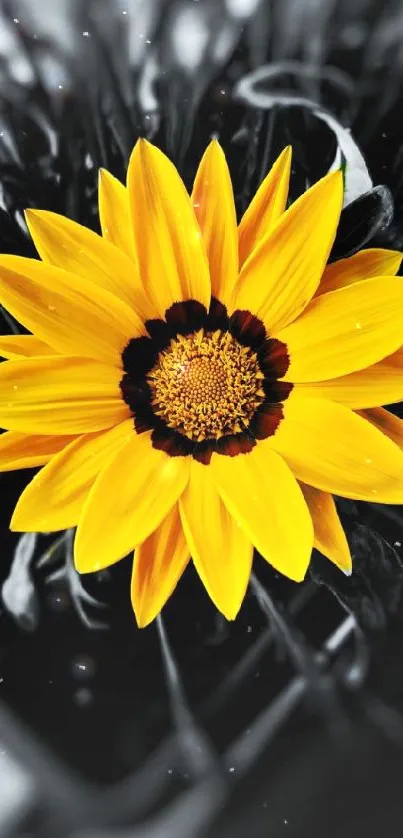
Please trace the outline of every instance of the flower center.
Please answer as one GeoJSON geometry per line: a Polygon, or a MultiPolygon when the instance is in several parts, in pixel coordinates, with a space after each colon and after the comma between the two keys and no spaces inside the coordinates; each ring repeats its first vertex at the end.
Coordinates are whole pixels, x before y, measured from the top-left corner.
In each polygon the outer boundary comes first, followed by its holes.
{"type": "Polygon", "coordinates": [[[177,335],[159,355],[156,363],[147,376],[154,412],[163,419],[168,426],[198,443],[206,439],[218,439],[224,435],[238,433],[245,430],[257,409],[265,399],[265,393],[262,387],[264,376],[261,371],[256,353],[247,346],[242,346],[229,332],[200,330],[187,336],[177,335]]]}

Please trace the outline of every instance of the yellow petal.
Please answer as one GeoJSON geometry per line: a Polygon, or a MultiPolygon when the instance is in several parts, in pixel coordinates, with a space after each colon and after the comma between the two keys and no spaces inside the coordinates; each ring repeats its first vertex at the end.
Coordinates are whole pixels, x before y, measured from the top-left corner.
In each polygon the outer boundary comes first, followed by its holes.
{"type": "Polygon", "coordinates": [[[6,335],[0,336],[0,357],[15,360],[32,357],[32,356],[51,355],[55,354],[55,350],[34,335],[17,334],[19,335],[6,335]]]}
{"type": "Polygon", "coordinates": [[[119,382],[122,374],[118,369],[89,360],[74,357],[54,356],[21,361],[6,361],[0,364],[0,427],[28,434],[49,434],[53,435],[79,434],[101,430],[121,422],[129,416],[129,409],[123,401],[120,393],[119,382]]]}
{"type": "Polygon", "coordinates": [[[130,338],[145,334],[144,326],[135,313],[123,302],[108,292],[81,278],[33,259],[6,255],[0,257],[0,299],[3,305],[27,328],[34,332],[36,336],[62,354],[69,355],[79,355],[112,364],[121,364],[121,353],[130,338]]]}
{"type": "Polygon", "coordinates": [[[221,500],[209,468],[192,459],[190,467],[189,482],[179,502],[180,514],[188,547],[199,575],[211,599],[228,620],[234,620],[243,601],[250,576],[253,553],[253,546],[250,540],[237,525],[221,500]]]}
{"type": "Polygon", "coordinates": [[[396,274],[399,269],[402,258],[402,252],[377,248],[373,248],[360,251],[350,257],[338,260],[326,266],[317,294],[325,293],[342,288],[361,280],[396,274]]]}
{"type": "Polygon", "coordinates": [[[209,145],[201,160],[193,186],[192,201],[195,213],[199,223],[207,253],[210,269],[212,295],[225,304],[229,301],[238,273],[238,239],[236,214],[231,179],[224,153],[217,140],[213,140],[209,145]]]}
{"type": "Polygon", "coordinates": [[[45,464],[75,438],[73,435],[62,436],[48,435],[25,434],[15,431],[8,431],[0,434],[0,472],[37,467],[45,464]]]}
{"type": "Polygon", "coordinates": [[[142,319],[146,319],[150,311],[135,262],[114,245],[89,229],[61,215],[47,211],[29,209],[25,211],[27,224],[37,250],[43,261],[72,273],[108,292],[132,307],[142,319]]]}
{"type": "Polygon", "coordinates": [[[209,308],[211,290],[207,259],[200,231],[189,195],[173,164],[159,149],[144,140],[139,140],[131,155],[128,171],[128,187],[135,246],[138,256],[140,273],[147,295],[154,305],[156,313],[163,317],[166,310],[175,302],[194,299],[209,308]]]}
{"type": "Polygon", "coordinates": [[[243,216],[239,225],[239,262],[241,266],[262,238],[267,235],[285,210],[288,194],[292,154],[292,149],[289,145],[282,152],[264,179],[246,211],[243,216]]]}
{"type": "Polygon", "coordinates": [[[328,380],[362,369],[382,359],[399,348],[402,340],[403,296],[403,280],[393,277],[383,277],[356,284],[315,298],[295,322],[273,335],[287,345],[291,362],[284,380],[298,383],[328,380]]]}
{"type": "Polygon", "coordinates": [[[160,612],[173,592],[189,561],[189,552],[182,528],[177,505],[175,505],[168,515],[157,528],[135,551],[132,574],[131,591],[132,604],[138,625],[141,629],[151,623],[160,612]]]}
{"type": "Polygon", "coordinates": [[[341,377],[311,384],[300,384],[298,388],[306,394],[336,401],[355,409],[367,407],[375,407],[381,404],[391,404],[403,400],[403,348],[381,361],[366,368],[341,377]]]}
{"type": "Polygon", "coordinates": [[[56,454],[48,464],[44,466],[28,485],[19,498],[10,524],[11,530],[30,532],[52,532],[76,526],[80,517],[82,508],[88,493],[98,474],[108,463],[119,449],[134,432],[132,420],[130,419],[110,429],[96,434],[87,434],[77,438],[56,454]]]}
{"type": "Polygon", "coordinates": [[[269,332],[281,329],[296,318],[304,309],[316,291],[333,242],[341,210],[343,189],[340,171],[324,177],[296,201],[280,218],[273,229],[256,246],[242,267],[233,297],[233,308],[250,311],[262,320],[269,332]]]}
{"type": "Polygon", "coordinates": [[[125,186],[108,171],[101,168],[99,172],[99,211],[102,235],[132,259],[136,259],[132,234],[128,194],[125,186]]]}
{"type": "Polygon", "coordinates": [[[368,421],[395,443],[403,450],[403,420],[381,407],[375,407],[370,409],[358,411],[359,415],[363,418],[368,421]]]}
{"type": "Polygon", "coordinates": [[[350,575],[352,568],[351,556],[345,533],[338,515],[335,503],[331,494],[319,490],[300,482],[301,488],[312,518],[314,529],[314,546],[345,573],[350,575]]]}
{"type": "Polygon", "coordinates": [[[334,402],[302,396],[296,387],[284,404],[284,418],[273,436],[266,441],[283,456],[298,479],[318,489],[349,498],[384,503],[403,503],[403,453],[386,437],[359,416],[347,408],[334,402]]]}
{"type": "Polygon", "coordinates": [[[78,527],[75,543],[75,564],[80,573],[91,572],[107,566],[121,559],[137,544],[144,542],[159,525],[173,507],[186,486],[189,469],[188,459],[183,457],[171,457],[152,446],[149,432],[138,435],[134,434],[100,474],[88,495],[78,527]]]}
{"type": "Polygon", "coordinates": [[[210,467],[221,497],[232,517],[261,554],[274,568],[295,581],[301,581],[304,577],[310,560],[313,543],[313,528],[311,518],[300,488],[287,465],[267,444],[266,440],[261,442],[249,453],[231,457],[213,454],[210,467]]]}

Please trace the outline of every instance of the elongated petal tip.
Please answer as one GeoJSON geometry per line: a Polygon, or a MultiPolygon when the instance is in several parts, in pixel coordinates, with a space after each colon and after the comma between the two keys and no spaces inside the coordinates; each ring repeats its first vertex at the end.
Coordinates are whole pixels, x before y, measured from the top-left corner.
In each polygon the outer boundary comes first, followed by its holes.
{"type": "Polygon", "coordinates": [[[340,204],[340,211],[341,213],[344,189],[343,182],[343,176],[341,170],[337,170],[328,173],[313,184],[304,194],[309,194],[313,195],[317,192],[322,198],[327,194],[333,198],[336,202],[340,204]]]}
{"type": "Polygon", "coordinates": [[[336,531],[336,538],[338,536],[338,543],[334,543],[333,545],[329,545],[329,549],[325,550],[323,545],[319,545],[318,549],[346,576],[351,576],[353,568],[351,555],[346,537],[343,530],[340,530],[339,535],[336,531]]]}
{"type": "Polygon", "coordinates": [[[154,609],[147,608],[147,604],[143,602],[137,603],[135,604],[132,598],[132,605],[137,624],[139,629],[143,629],[150,625],[156,618],[160,612],[159,610],[155,611],[154,609]]]}
{"type": "Polygon", "coordinates": [[[288,569],[285,575],[292,581],[297,583],[301,583],[305,580],[306,576],[309,566],[311,556],[309,556],[308,562],[303,565],[305,566],[297,566],[291,569],[288,569]]]}
{"type": "Polygon", "coordinates": [[[60,216],[50,211],[33,208],[27,208],[24,212],[24,216],[30,235],[34,242],[36,248],[42,259],[44,258],[44,252],[41,252],[39,236],[45,231],[45,234],[50,224],[54,223],[60,216]]]}
{"type": "Polygon", "coordinates": [[[224,153],[223,149],[218,138],[213,136],[208,145],[206,151],[208,152],[209,150],[214,151],[221,154],[225,156],[224,153]]]}
{"type": "Polygon", "coordinates": [[[343,185],[343,174],[341,170],[342,169],[336,169],[338,170],[328,172],[328,173],[321,178],[318,182],[326,182],[324,181],[333,182],[339,182],[343,185]]]}
{"type": "Polygon", "coordinates": [[[145,628],[152,622],[153,618],[147,619],[147,615],[144,615],[138,608],[134,608],[134,603],[132,606],[138,628],[141,629],[145,628]]]}
{"type": "Polygon", "coordinates": [[[289,162],[291,162],[293,152],[292,147],[289,143],[283,150],[279,156],[277,163],[280,161],[288,163],[289,162]]]}
{"type": "Polygon", "coordinates": [[[35,222],[35,220],[40,220],[48,214],[50,216],[55,215],[49,211],[35,208],[26,208],[24,211],[24,216],[27,223],[31,222],[35,222]]]}
{"type": "Polygon", "coordinates": [[[220,607],[220,611],[226,619],[227,621],[232,622],[236,619],[240,611],[242,604],[234,603],[232,606],[227,604],[225,607],[220,607]]]}
{"type": "Polygon", "coordinates": [[[129,164],[127,174],[127,181],[129,176],[129,170],[130,166],[134,164],[136,160],[143,157],[144,152],[146,152],[148,147],[153,148],[152,144],[147,141],[146,139],[141,137],[142,138],[138,138],[134,145],[130,155],[129,164]]]}
{"type": "Polygon", "coordinates": [[[34,210],[31,208],[26,208],[24,211],[24,217],[28,230],[32,237],[32,229],[35,222],[36,212],[38,212],[34,210]]]}
{"type": "Polygon", "coordinates": [[[97,562],[96,548],[91,552],[86,549],[80,542],[76,535],[74,540],[73,557],[74,566],[77,572],[83,575],[94,573],[103,570],[110,565],[115,563],[118,559],[105,563],[97,562]]]}
{"type": "Polygon", "coordinates": [[[132,151],[132,155],[138,155],[143,157],[144,155],[157,154],[165,157],[166,155],[156,146],[144,137],[140,137],[136,142],[132,151]]]}
{"type": "Polygon", "coordinates": [[[107,169],[106,169],[102,167],[98,169],[98,181],[99,183],[104,182],[108,182],[111,177],[111,176],[107,169]]]}

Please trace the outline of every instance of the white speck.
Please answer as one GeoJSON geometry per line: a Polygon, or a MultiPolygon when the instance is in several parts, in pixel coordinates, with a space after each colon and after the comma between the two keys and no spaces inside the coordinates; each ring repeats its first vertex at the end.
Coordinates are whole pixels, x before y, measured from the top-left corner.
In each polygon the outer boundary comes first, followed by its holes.
{"type": "Polygon", "coordinates": [[[18,18],[13,18],[13,22],[16,24],[19,24],[20,22],[18,18]]]}
{"type": "Polygon", "coordinates": [[[61,91],[63,89],[63,85],[61,84],[59,84],[58,87],[61,91]]]}
{"type": "Polygon", "coordinates": [[[288,825],[288,819],[285,818],[283,821],[284,825],[288,825]]]}
{"type": "Polygon", "coordinates": [[[371,490],[373,494],[377,494],[378,492],[378,490],[377,489],[373,489],[371,490]]]}
{"type": "Polygon", "coordinates": [[[252,632],[252,626],[250,625],[248,625],[246,631],[248,634],[252,632]]]}
{"type": "Polygon", "coordinates": [[[226,95],[226,91],[225,89],[221,89],[220,91],[221,95],[226,95]]]}
{"type": "Polygon", "coordinates": [[[123,15],[127,15],[128,13],[128,11],[127,10],[123,10],[122,13],[123,15]]]}
{"type": "Polygon", "coordinates": [[[357,321],[356,324],[355,323],[357,329],[361,329],[362,327],[362,326],[361,322],[357,321]]]}
{"type": "Polygon", "coordinates": [[[83,31],[83,37],[89,38],[90,36],[90,32],[88,31],[83,31]]]}
{"type": "Polygon", "coordinates": [[[167,770],[167,773],[170,775],[172,775],[173,771],[174,770],[170,768],[170,769],[167,770]]]}
{"type": "Polygon", "coordinates": [[[13,385],[13,390],[17,390],[18,389],[18,385],[13,385]]]}
{"type": "Polygon", "coordinates": [[[153,42],[149,39],[146,39],[145,43],[149,45],[153,42]]]}
{"type": "Polygon", "coordinates": [[[235,768],[236,767],[232,766],[230,767],[229,768],[229,773],[233,773],[235,772],[235,768]]]}
{"type": "Polygon", "coordinates": [[[399,541],[395,541],[394,544],[394,546],[399,547],[401,547],[401,542],[399,541]]]}

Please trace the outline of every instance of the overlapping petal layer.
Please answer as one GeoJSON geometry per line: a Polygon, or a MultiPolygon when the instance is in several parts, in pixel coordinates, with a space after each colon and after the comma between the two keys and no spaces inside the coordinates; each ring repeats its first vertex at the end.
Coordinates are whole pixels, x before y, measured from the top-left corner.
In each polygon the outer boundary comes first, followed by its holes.
{"type": "Polygon", "coordinates": [[[199,575],[210,597],[220,611],[230,620],[234,619],[242,603],[250,576],[253,552],[253,546],[250,539],[244,533],[221,500],[217,487],[209,469],[193,460],[190,465],[189,482],[179,502],[180,514],[188,548],[199,575]]]}
{"type": "MultiPolygon", "coordinates": [[[[101,230],[103,237],[112,243],[133,260],[137,261],[132,232],[128,195],[126,187],[116,178],[104,168],[99,170],[99,191],[98,196],[101,230]]],[[[131,289],[129,284],[126,293],[131,289]]]]}
{"type": "Polygon", "coordinates": [[[189,551],[180,520],[178,507],[176,504],[157,528],[135,551],[132,574],[131,595],[133,608],[139,627],[143,627],[149,624],[159,613],[173,592],[189,561],[189,551]]]}
{"type": "Polygon", "coordinates": [[[29,484],[20,497],[12,517],[11,528],[18,531],[55,531],[76,526],[79,520],[82,508],[88,493],[97,476],[124,443],[131,439],[133,432],[132,420],[128,419],[108,430],[93,434],[86,434],[75,439],[45,465],[29,484]]]}
{"type": "Polygon", "coordinates": [[[344,406],[324,399],[305,397],[296,387],[284,404],[284,419],[273,437],[269,438],[266,443],[282,455],[299,480],[324,491],[345,497],[387,503],[403,503],[403,453],[386,437],[370,424],[344,406]]]}
{"type": "Polygon", "coordinates": [[[144,319],[151,314],[141,283],[137,266],[134,260],[127,257],[124,252],[106,239],[74,221],[52,212],[37,210],[26,210],[26,220],[35,245],[44,262],[66,270],[110,293],[134,308],[137,314],[144,319]]]}
{"type": "Polygon", "coordinates": [[[0,336],[0,357],[12,360],[17,360],[30,357],[55,354],[55,350],[34,335],[14,335],[4,335],[0,336]]]}
{"type": "Polygon", "coordinates": [[[0,435],[0,471],[3,472],[20,469],[37,467],[43,465],[75,439],[74,435],[46,435],[26,434],[15,431],[6,431],[0,435]]]}
{"type": "Polygon", "coordinates": [[[332,495],[300,482],[301,488],[312,518],[314,529],[314,546],[329,559],[347,574],[351,574],[352,562],[349,547],[332,495]]]}
{"type": "Polygon", "coordinates": [[[356,284],[320,296],[311,301],[301,316],[294,322],[282,330],[274,332],[274,336],[287,345],[290,361],[285,380],[295,383],[321,381],[345,375],[364,368],[382,359],[399,348],[402,340],[401,324],[403,320],[403,281],[394,277],[383,277],[356,284]]]}
{"type": "Polygon", "coordinates": [[[265,441],[260,442],[248,455],[240,455],[233,458],[213,455],[210,468],[219,493],[225,505],[237,524],[262,555],[273,567],[296,581],[300,581],[304,578],[310,558],[313,542],[313,528],[311,518],[301,490],[290,470],[282,458],[265,441]]]}
{"type": "Polygon", "coordinates": [[[192,198],[193,207],[201,229],[209,263],[212,295],[225,304],[228,303],[238,275],[238,239],[236,215],[231,179],[223,151],[217,141],[213,140],[208,147],[199,166],[193,187],[192,198]]]}
{"type": "Polygon", "coordinates": [[[19,361],[5,361],[0,366],[0,427],[27,434],[51,434],[56,435],[79,434],[106,429],[129,417],[129,410],[121,397],[119,385],[121,373],[117,368],[104,365],[92,360],[73,357],[56,356],[19,361]]]}
{"type": "Polygon", "coordinates": [[[300,384],[299,387],[304,394],[333,400],[355,409],[369,407],[375,407],[381,404],[390,404],[401,401],[403,397],[403,349],[401,348],[378,363],[341,377],[311,384],[300,384]]]}
{"type": "Polygon", "coordinates": [[[338,260],[326,266],[318,289],[317,294],[325,293],[345,287],[358,281],[382,276],[395,275],[399,269],[402,259],[402,254],[397,251],[375,248],[365,249],[347,258],[338,260]]]}
{"type": "Polygon", "coordinates": [[[249,310],[263,321],[270,334],[281,329],[295,319],[305,308],[317,289],[334,239],[342,205],[342,178],[339,171],[322,179],[296,201],[281,217],[269,234],[260,240],[242,267],[234,293],[232,305],[233,309],[249,310]]]}
{"type": "Polygon", "coordinates": [[[160,524],[174,506],[186,486],[189,474],[189,462],[187,458],[169,456],[163,452],[152,447],[149,433],[134,434],[119,450],[115,457],[101,472],[89,493],[79,522],[75,544],[75,560],[77,569],[81,572],[90,572],[110,565],[123,557],[138,544],[143,543],[160,524]]]}
{"type": "Polygon", "coordinates": [[[403,420],[381,407],[366,410],[358,411],[359,415],[368,421],[395,443],[403,450],[403,420]]]}
{"type": "Polygon", "coordinates": [[[144,140],[139,140],[131,156],[128,171],[128,186],[133,233],[141,277],[147,296],[153,304],[155,311],[154,317],[164,316],[166,309],[176,302],[194,298],[209,308],[211,290],[208,264],[204,245],[191,200],[179,175],[173,164],[161,151],[144,140]]]}
{"type": "Polygon", "coordinates": [[[15,256],[0,256],[0,301],[26,327],[34,332],[36,337],[52,346],[60,353],[68,355],[78,355],[121,366],[121,353],[129,339],[145,334],[144,325],[132,309],[108,291],[98,288],[94,292],[94,284],[58,268],[46,265],[36,260],[15,256]]]}
{"type": "Polygon", "coordinates": [[[271,230],[285,209],[288,195],[292,152],[289,145],[280,155],[262,182],[258,190],[244,214],[239,225],[239,262],[241,267],[254,248],[271,230]]]}

